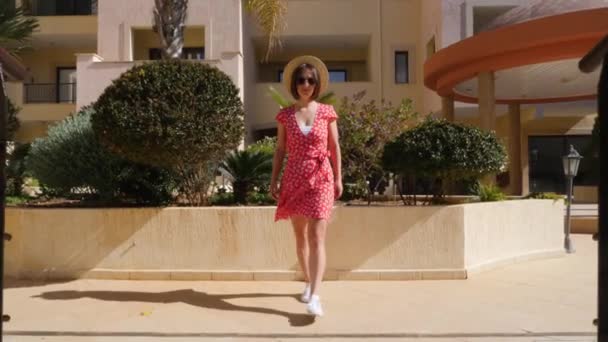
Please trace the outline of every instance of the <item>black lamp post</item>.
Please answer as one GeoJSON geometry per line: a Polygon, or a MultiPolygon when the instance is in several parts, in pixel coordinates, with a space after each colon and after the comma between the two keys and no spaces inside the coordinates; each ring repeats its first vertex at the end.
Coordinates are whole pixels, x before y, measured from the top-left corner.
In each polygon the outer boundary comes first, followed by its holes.
{"type": "Polygon", "coordinates": [[[562,157],[563,167],[565,176],[567,179],[567,212],[566,216],[565,239],[564,245],[567,253],[574,253],[575,251],[570,238],[571,223],[570,216],[572,199],[573,185],[573,180],[576,176],[579,168],[580,161],[583,157],[576,151],[571,144],[570,149],[568,154],[562,157]]]}

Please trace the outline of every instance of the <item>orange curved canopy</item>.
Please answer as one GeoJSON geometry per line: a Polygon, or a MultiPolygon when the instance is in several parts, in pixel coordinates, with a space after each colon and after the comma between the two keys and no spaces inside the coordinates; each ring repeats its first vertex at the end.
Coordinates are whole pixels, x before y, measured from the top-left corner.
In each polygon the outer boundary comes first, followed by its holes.
{"type": "MultiPolygon", "coordinates": [[[[546,17],[504,27],[491,31],[484,32],[456,43],[440,50],[428,59],[424,65],[424,85],[437,92],[441,96],[452,97],[459,102],[477,103],[477,98],[463,95],[454,91],[455,85],[472,78],[482,72],[497,71],[534,64],[582,57],[608,33],[608,8],[599,8],[546,17]]],[[[596,94],[577,94],[570,97],[548,98],[497,99],[496,103],[537,103],[571,101],[596,98],[596,94]]]]}

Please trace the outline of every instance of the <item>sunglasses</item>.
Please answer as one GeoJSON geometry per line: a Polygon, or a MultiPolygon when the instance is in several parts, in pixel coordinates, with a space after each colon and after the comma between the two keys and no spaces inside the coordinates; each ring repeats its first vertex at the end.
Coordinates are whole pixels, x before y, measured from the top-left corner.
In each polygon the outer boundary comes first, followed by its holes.
{"type": "Polygon", "coordinates": [[[308,84],[313,86],[316,85],[316,80],[313,78],[298,77],[297,80],[297,84],[299,85],[303,85],[307,82],[308,84]]]}

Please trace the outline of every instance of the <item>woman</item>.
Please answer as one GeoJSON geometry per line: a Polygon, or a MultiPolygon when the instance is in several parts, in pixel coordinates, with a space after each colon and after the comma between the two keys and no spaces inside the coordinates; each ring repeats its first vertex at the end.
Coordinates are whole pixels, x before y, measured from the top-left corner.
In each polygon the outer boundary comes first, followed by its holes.
{"type": "Polygon", "coordinates": [[[277,114],[278,128],[278,139],[273,164],[271,187],[271,194],[279,201],[274,220],[290,219],[295,233],[298,259],[306,281],[306,287],[301,297],[311,315],[322,316],[323,312],[318,292],[324,274],[326,261],[325,246],[325,238],[328,220],[330,216],[334,201],[342,195],[341,162],[335,109],[330,105],[322,104],[315,101],[321,93],[326,90],[329,80],[328,70],[322,61],[312,56],[300,56],[289,62],[284,70],[284,83],[296,101],[294,105],[283,109],[277,114]],[[277,180],[286,152],[289,154],[286,166],[279,189],[277,180]]]}

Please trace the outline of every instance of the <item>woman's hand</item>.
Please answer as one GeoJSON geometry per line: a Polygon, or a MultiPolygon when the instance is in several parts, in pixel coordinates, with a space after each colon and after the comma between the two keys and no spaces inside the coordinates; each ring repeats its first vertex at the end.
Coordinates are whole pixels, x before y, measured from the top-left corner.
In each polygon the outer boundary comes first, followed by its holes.
{"type": "Polygon", "coordinates": [[[334,185],[335,194],[335,198],[336,200],[340,198],[342,196],[343,192],[343,185],[341,179],[337,180],[335,180],[334,185]]]}
{"type": "Polygon", "coordinates": [[[278,185],[276,181],[272,181],[270,187],[270,191],[273,198],[278,201],[280,191],[278,185]]]}

